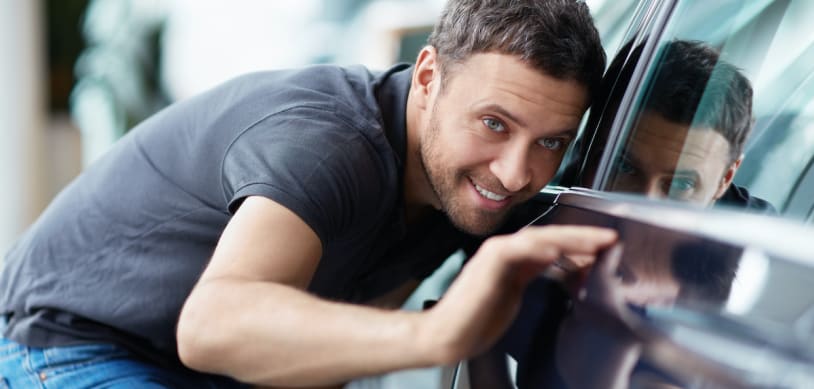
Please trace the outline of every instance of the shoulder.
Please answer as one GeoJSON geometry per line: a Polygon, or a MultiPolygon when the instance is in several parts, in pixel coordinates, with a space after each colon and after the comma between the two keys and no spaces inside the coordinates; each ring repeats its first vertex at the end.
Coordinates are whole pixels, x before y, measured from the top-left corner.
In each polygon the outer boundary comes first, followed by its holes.
{"type": "Polygon", "coordinates": [[[376,79],[375,75],[362,66],[344,67],[329,65],[315,65],[303,68],[250,73],[229,81],[212,91],[207,104],[200,105],[224,112],[218,118],[229,118],[228,123],[241,123],[237,131],[243,132],[251,130],[297,127],[295,134],[301,130],[337,131],[343,136],[351,135],[377,139],[383,131],[382,115],[374,91],[376,79]]]}
{"type": "Polygon", "coordinates": [[[725,206],[743,208],[752,212],[768,214],[772,215],[777,214],[777,210],[772,204],[765,200],[752,195],[751,195],[747,189],[733,184],[727,190],[719,200],[717,204],[725,206]]]}
{"type": "Polygon", "coordinates": [[[359,117],[351,117],[323,104],[314,105],[299,104],[268,114],[245,127],[231,142],[227,147],[225,163],[240,161],[244,156],[267,160],[268,164],[260,168],[271,170],[291,166],[293,161],[302,168],[315,168],[329,164],[353,166],[361,173],[367,168],[386,168],[396,157],[386,138],[384,131],[378,122],[359,117]]]}
{"type": "Polygon", "coordinates": [[[273,200],[295,213],[313,229],[324,243],[330,241],[359,224],[368,222],[378,213],[377,209],[395,203],[398,197],[398,172],[392,159],[381,153],[363,137],[342,135],[340,131],[327,131],[307,141],[290,140],[266,145],[255,141],[239,142],[231,148],[224,161],[222,172],[222,192],[230,213],[234,213],[246,197],[260,196],[273,200]]]}
{"type": "Polygon", "coordinates": [[[362,66],[342,67],[326,65],[319,65],[300,69],[253,73],[238,78],[227,84],[226,89],[242,90],[243,102],[234,105],[242,112],[254,109],[260,110],[242,116],[255,118],[250,122],[246,122],[228,147],[228,154],[245,149],[263,153],[275,158],[296,157],[302,161],[310,157],[327,160],[369,163],[371,158],[382,164],[386,164],[395,158],[394,151],[388,140],[374,91],[376,79],[374,75],[362,66]]]}
{"type": "Polygon", "coordinates": [[[220,88],[220,94],[237,94],[249,99],[273,103],[274,110],[282,110],[295,106],[324,106],[336,109],[350,109],[350,112],[368,111],[375,110],[376,102],[371,93],[375,79],[375,75],[362,66],[343,67],[332,65],[313,65],[301,68],[256,72],[240,76],[223,84],[220,88]]]}
{"type": "Polygon", "coordinates": [[[222,190],[230,211],[234,211],[245,196],[258,195],[270,198],[293,210],[323,237],[334,234],[325,231],[340,231],[350,224],[366,218],[373,208],[394,202],[397,197],[399,171],[397,153],[389,143],[374,92],[375,75],[361,67],[342,67],[322,65],[298,69],[253,73],[242,76],[224,84],[218,95],[235,109],[227,115],[238,119],[228,121],[229,126],[238,120],[242,123],[227,145],[221,167],[222,190]]]}

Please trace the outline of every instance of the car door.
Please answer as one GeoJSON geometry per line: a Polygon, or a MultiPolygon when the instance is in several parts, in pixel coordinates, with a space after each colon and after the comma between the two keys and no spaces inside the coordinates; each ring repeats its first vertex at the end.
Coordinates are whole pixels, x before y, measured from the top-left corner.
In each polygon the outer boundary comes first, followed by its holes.
{"type": "MultiPolygon", "coordinates": [[[[567,271],[544,275],[530,287],[517,320],[495,349],[508,353],[517,364],[512,380],[505,387],[538,388],[573,387],[577,388],[672,387],[713,388],[747,387],[814,388],[814,246],[812,161],[814,157],[814,55],[814,2],[789,0],[716,1],[682,0],[644,2],[606,74],[601,97],[595,104],[579,140],[554,187],[550,187],[518,213],[512,230],[526,224],[583,224],[607,226],[619,231],[621,245],[603,254],[589,274],[580,279],[567,271]]],[[[475,359],[468,364],[468,383],[472,388],[504,386],[488,376],[489,364],[475,359]]]]}

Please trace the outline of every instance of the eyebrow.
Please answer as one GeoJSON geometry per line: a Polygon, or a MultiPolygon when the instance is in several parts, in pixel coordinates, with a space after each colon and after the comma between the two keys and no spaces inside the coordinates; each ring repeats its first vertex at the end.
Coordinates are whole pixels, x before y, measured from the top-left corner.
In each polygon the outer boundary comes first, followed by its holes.
{"type": "MultiPolygon", "coordinates": [[[[528,127],[527,123],[519,118],[508,111],[503,107],[496,103],[493,103],[480,107],[481,109],[494,111],[503,116],[523,127],[528,127]]],[[[546,137],[567,136],[575,138],[578,132],[578,128],[569,128],[558,131],[558,132],[546,137]]]]}
{"type": "Polygon", "coordinates": [[[495,103],[490,103],[479,108],[481,109],[494,111],[501,115],[506,117],[510,120],[515,122],[521,126],[526,127],[527,125],[525,122],[505,109],[505,108],[500,105],[495,103]]]}
{"type": "Polygon", "coordinates": [[[625,151],[621,153],[620,158],[621,159],[631,164],[637,168],[638,170],[642,164],[638,157],[629,150],[623,150],[625,151]]]}
{"type": "MultiPolygon", "coordinates": [[[[674,169],[668,172],[671,177],[682,176],[691,176],[697,180],[695,181],[700,181],[700,175],[697,170],[692,169],[676,170],[674,169]]],[[[630,150],[626,150],[620,157],[633,165],[640,170],[644,163],[635,156],[630,150]]]]}
{"type": "Polygon", "coordinates": [[[563,130],[553,135],[554,136],[567,136],[571,138],[576,138],[578,132],[578,128],[571,128],[569,129],[563,130]]]}
{"type": "Polygon", "coordinates": [[[691,176],[699,182],[701,177],[699,173],[695,170],[677,170],[679,171],[674,171],[672,175],[673,177],[680,176],[678,177],[687,176],[691,176]]]}

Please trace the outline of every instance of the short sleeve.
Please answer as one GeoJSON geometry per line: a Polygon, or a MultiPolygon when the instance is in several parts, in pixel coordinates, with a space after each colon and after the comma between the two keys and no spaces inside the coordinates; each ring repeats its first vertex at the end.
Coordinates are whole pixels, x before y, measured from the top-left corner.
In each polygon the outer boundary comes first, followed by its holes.
{"type": "Polygon", "coordinates": [[[286,207],[296,214],[315,231],[324,244],[348,229],[354,223],[375,213],[375,204],[381,188],[393,184],[388,182],[387,165],[378,148],[363,131],[356,129],[357,123],[350,123],[340,118],[329,109],[309,107],[297,107],[265,117],[242,132],[228,149],[223,162],[223,189],[230,212],[234,213],[247,196],[264,196],[286,207]]]}

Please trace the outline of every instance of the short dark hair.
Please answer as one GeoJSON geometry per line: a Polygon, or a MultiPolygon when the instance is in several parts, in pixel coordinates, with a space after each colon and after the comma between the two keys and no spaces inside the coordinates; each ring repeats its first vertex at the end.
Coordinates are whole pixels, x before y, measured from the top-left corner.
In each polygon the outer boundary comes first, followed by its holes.
{"type": "Polygon", "coordinates": [[[730,145],[730,157],[732,162],[740,156],[753,124],[752,111],[752,90],[749,80],[734,66],[720,59],[718,51],[702,42],[681,40],[675,40],[667,43],[661,50],[659,66],[644,108],[657,113],[671,121],[689,125],[710,127],[723,136],[730,145]]]}
{"type": "Polygon", "coordinates": [[[437,50],[442,74],[447,73],[451,65],[463,62],[474,54],[491,52],[514,55],[538,70],[558,79],[576,81],[586,86],[593,97],[605,67],[605,54],[588,8],[584,2],[573,0],[448,0],[440,18],[427,42],[437,50]]]}
{"type": "Polygon", "coordinates": [[[676,245],[673,249],[670,257],[672,274],[680,284],[680,297],[710,303],[724,304],[729,297],[737,272],[743,252],[742,248],[716,242],[685,242],[676,245]]]}

